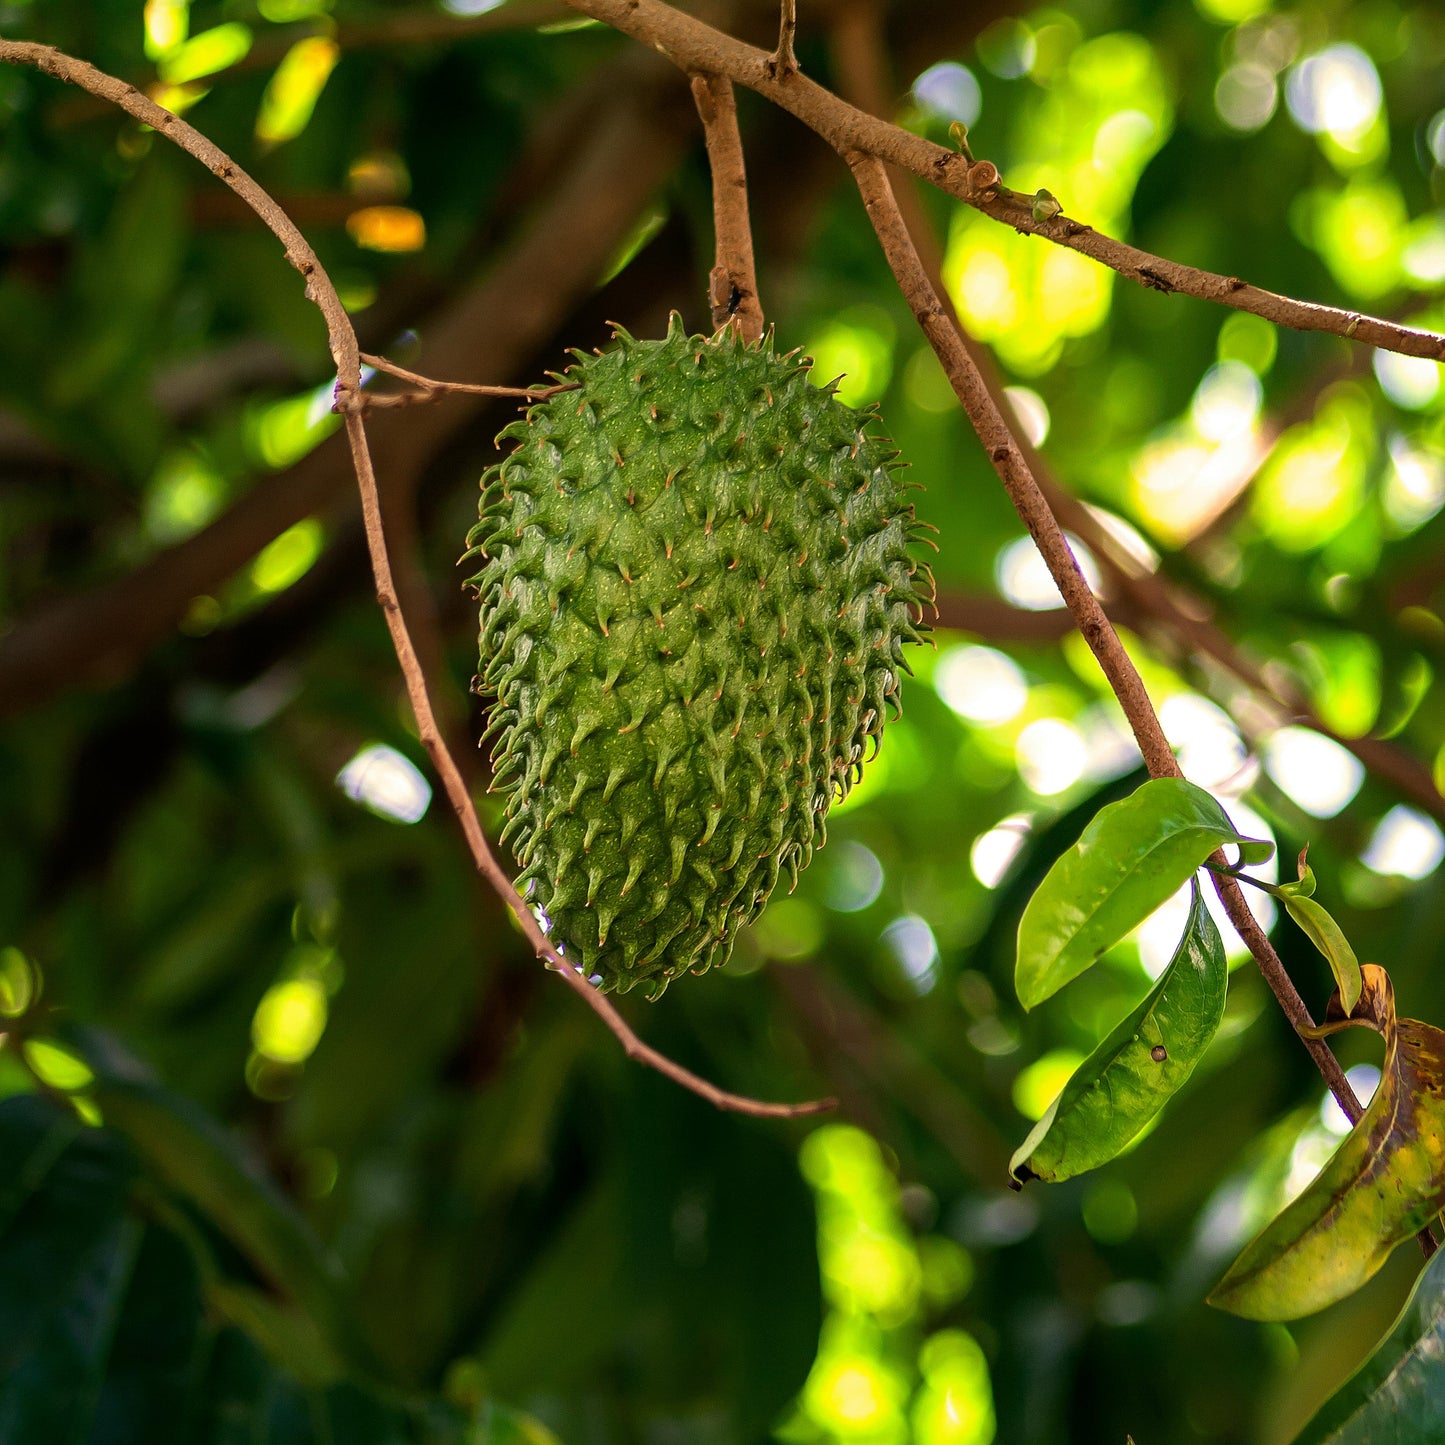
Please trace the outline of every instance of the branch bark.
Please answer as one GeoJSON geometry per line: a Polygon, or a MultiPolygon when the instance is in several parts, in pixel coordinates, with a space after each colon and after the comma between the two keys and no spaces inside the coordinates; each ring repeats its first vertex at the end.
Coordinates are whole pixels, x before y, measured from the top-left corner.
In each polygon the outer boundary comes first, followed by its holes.
{"type": "Polygon", "coordinates": [[[714,330],[733,323],[744,341],[756,344],[763,336],[764,318],[757,288],[745,166],[732,83],[724,76],[698,74],[691,77],[691,91],[703,126],[712,179],[716,261],[710,275],[710,298],[714,330]]]}
{"type": "Polygon", "coordinates": [[[1033,218],[1033,197],[1000,186],[998,169],[988,160],[972,161],[856,108],[801,74],[774,75],[774,55],[724,34],[658,0],[566,0],[575,10],[608,24],[661,53],[686,72],[725,75],[772,100],[821,135],[839,154],[860,153],[902,167],[1003,224],[1081,253],[1148,288],[1187,295],[1251,313],[1295,330],[1326,332],[1383,349],[1445,362],[1445,336],[1359,313],[1282,296],[1243,281],[1174,262],[1113,239],[1064,214],[1040,221],[1033,218]]]}
{"type": "MultiPolygon", "coordinates": [[[[605,112],[550,189],[482,277],[440,311],[416,323],[423,342],[417,370],[466,382],[516,374],[593,287],[607,262],[683,154],[688,137],[670,69],[641,55],[642,65],[619,66],[614,86],[625,99],[605,112]]],[[[265,477],[208,527],[145,562],[123,578],[59,600],[21,621],[0,639],[0,718],[17,714],[77,685],[108,686],[132,674],[142,657],[174,630],[196,596],[211,592],[291,524],[341,503],[354,482],[344,438],[336,435],[287,470],[265,477]]],[[[378,415],[370,432],[386,487],[409,484],[444,443],[461,431],[485,403],[462,398],[449,406],[378,415]]]]}
{"type": "Polygon", "coordinates": [[[365,425],[368,398],[362,394],[360,348],[348,316],[327,273],[300,232],[266,192],[228,156],[194,128],[129,85],[53,48],[28,42],[0,42],[0,63],[28,65],[119,106],[200,161],[248,205],[285,247],[288,262],[305,278],[306,294],[324,317],[337,376],[334,409],[342,415],[357,484],[377,595],[417,723],[419,736],[458,820],[477,869],[509,907],[533,949],[603,1021],[631,1059],[657,1071],[720,1109],[761,1117],[793,1117],[825,1111],[835,1106],[831,1099],[792,1104],[771,1104],[724,1091],[643,1043],[612,1004],[554,949],[492,852],[465,781],[441,732],[424,672],[399,601],[382,517],[381,498],[365,425]]]}
{"type": "MultiPolygon", "coordinates": [[[[1151,777],[1183,776],[1137,671],[1104,612],[1088,586],[1052,512],[957,329],[949,321],[909,236],[882,163],[873,157],[855,153],[846,157],[895,278],[958,396],[1012,502],[1039,549],[1077,625],[1104,672],[1129,721],[1151,777]]],[[[1235,880],[1215,874],[1212,880],[1228,917],[1248,946],[1266,982],[1310,1054],[1330,1090],[1353,1124],[1363,1110],[1336,1058],[1324,1042],[1301,1031],[1314,1027],[1312,1018],[1267,937],[1258,926],[1235,880]]],[[[1211,861],[1223,864],[1222,852],[1211,861]]]]}

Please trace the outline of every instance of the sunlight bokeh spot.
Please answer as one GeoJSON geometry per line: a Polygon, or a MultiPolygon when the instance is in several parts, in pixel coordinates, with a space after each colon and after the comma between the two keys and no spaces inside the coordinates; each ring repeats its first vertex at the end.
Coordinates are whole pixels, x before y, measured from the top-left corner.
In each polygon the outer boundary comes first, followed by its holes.
{"type": "Polygon", "coordinates": [[[1197,694],[1181,693],[1167,698],[1159,708],[1160,721],[1171,744],[1177,751],[1181,768],[1188,779],[1206,788],[1228,786],[1231,792],[1242,790],[1252,778],[1252,772],[1246,770],[1248,755],[1240,736],[1227,714],[1215,704],[1197,694]]]}
{"type": "Polygon", "coordinates": [[[1434,287],[1445,280],[1445,221],[1437,217],[1428,217],[1411,226],[1410,237],[1401,253],[1401,267],[1410,279],[1425,286],[1434,287]]]}
{"type": "Polygon", "coordinates": [[[1408,805],[1396,805],[1380,820],[1362,857],[1366,866],[1376,873],[1419,880],[1434,872],[1445,855],[1445,836],[1435,821],[1408,805]]]}
{"type": "Polygon", "coordinates": [[[333,386],[328,384],[303,394],[259,406],[249,418],[250,441],[254,450],[268,466],[279,469],[293,464],[311,451],[340,425],[340,418],[332,412],[333,386]]]}
{"type": "Polygon", "coordinates": [[[1285,727],[1272,734],[1263,746],[1264,768],[1274,782],[1306,812],[1317,818],[1334,817],[1351,801],[1360,788],[1364,774],[1363,766],[1350,752],[1332,739],[1302,727],[1285,727]]]}
{"type": "Polygon", "coordinates": [[[1382,500],[1387,515],[1399,533],[1412,531],[1437,514],[1445,503],[1445,460],[1438,453],[1414,446],[1401,434],[1393,433],[1388,437],[1387,446],[1391,464],[1385,476],[1382,500]]]}
{"type": "Polygon", "coordinates": [[[426,779],[410,760],[393,748],[378,742],[364,747],[339,772],[335,781],[346,795],[379,816],[404,824],[416,823],[426,814],[433,792],[426,779]]]}
{"type": "Polygon", "coordinates": [[[1346,526],[1363,502],[1367,452],[1372,436],[1372,420],[1351,397],[1325,402],[1313,421],[1290,429],[1281,439],[1254,482],[1250,512],[1261,529],[1278,546],[1287,551],[1304,552],[1322,545],[1346,526]]]}
{"type": "Polygon", "coordinates": [[[1372,181],[1354,180],[1341,191],[1318,191],[1305,199],[1312,203],[1301,213],[1308,217],[1307,237],[1337,282],[1350,296],[1373,302],[1399,285],[1408,219],[1407,209],[1401,192],[1393,182],[1384,178],[1372,181]]]}
{"type": "MultiPolygon", "coordinates": [[[[1355,1095],[1364,1106],[1368,1107],[1378,1087],[1381,1077],[1381,1071],[1375,1064],[1361,1063],[1348,1069],[1345,1076],[1355,1095]]],[[[1330,1135],[1339,1138],[1349,1133],[1352,1125],[1332,1094],[1326,1091],[1320,1105],[1319,1122],[1330,1135]]]]}
{"type": "Polygon", "coordinates": [[[1032,68],[1036,54],[1035,41],[1030,27],[1015,17],[1005,17],[989,25],[977,38],[977,51],[984,66],[995,75],[1005,79],[1016,79],[1028,74],[1032,68]]]}
{"type": "Polygon", "coordinates": [[[1231,65],[1220,76],[1215,88],[1214,99],[1216,111],[1225,124],[1235,131],[1247,134],[1261,129],[1274,116],[1278,103],[1278,88],[1274,73],[1265,66],[1252,63],[1231,65]]]}
{"type": "Polygon", "coordinates": [[[1031,815],[1020,813],[1008,817],[975,839],[970,850],[970,866],[975,876],[984,887],[993,889],[1002,881],[1026,841],[1031,825],[1031,815]]]}
{"type": "MultiPolygon", "coordinates": [[[[1014,606],[1033,611],[1045,611],[1061,608],[1065,605],[1054,580],[1031,538],[1022,536],[1000,550],[995,563],[995,579],[1000,594],[1014,606]]],[[[1097,591],[1100,584],[1098,568],[1090,549],[1071,533],[1065,535],[1090,588],[1097,591]]]]}
{"type": "Polygon", "coordinates": [[[825,901],[830,908],[840,912],[857,912],[869,907],[880,895],[884,882],[884,870],[877,856],[862,843],[849,840],[831,846],[824,856],[827,860],[827,882],[825,888],[825,901]]]}
{"type": "Polygon", "coordinates": [[[968,128],[975,123],[981,111],[981,92],[977,79],[967,67],[954,61],[945,61],[932,66],[919,75],[913,84],[913,95],[920,107],[934,118],[946,123],[956,121],[968,128]]]}
{"type": "Polygon", "coordinates": [[[1013,1081],[1011,1095],[1016,1108],[1026,1118],[1032,1121],[1039,1120],[1058,1096],[1069,1079],[1083,1061],[1085,1055],[1074,1049],[1057,1049],[1047,1053],[1023,1069],[1013,1081]]]}
{"type": "Polygon", "coordinates": [[[157,68],[161,80],[168,86],[180,86],[217,73],[235,64],[247,55],[252,43],[252,33],[249,27],[238,22],[228,22],[199,33],[172,49],[159,60],[157,68]]]}
{"type": "Polygon", "coordinates": [[[1311,134],[1327,133],[1346,142],[1361,135],[1373,125],[1382,107],[1382,90],[1379,75],[1372,60],[1361,48],[1347,42],[1340,42],[1302,60],[1291,70],[1285,86],[1288,109],[1300,128],[1311,134]]]}
{"type": "Polygon", "coordinates": [[[144,522],[147,534],[161,544],[173,543],[193,534],[212,520],[225,501],[226,491],[222,478],[192,450],[173,452],[160,463],[145,493],[144,522]]]}
{"type": "Polygon", "coordinates": [[[927,921],[918,915],[908,914],[893,920],[884,930],[882,939],[912,987],[920,994],[930,992],[936,981],[936,970],[939,954],[936,938],[927,921]]]}
{"type": "Polygon", "coordinates": [[[1003,393],[1024,436],[1030,444],[1036,447],[1042,446],[1049,434],[1051,418],[1048,408],[1042,397],[1033,389],[1021,386],[1005,387],[1003,393]]]}
{"type": "Polygon", "coordinates": [[[1220,327],[1216,345],[1218,359],[1222,362],[1237,361],[1247,366],[1259,376],[1263,376],[1271,369],[1277,353],[1278,330],[1271,322],[1247,313],[1237,312],[1227,318],[1220,327]]]}
{"type": "Polygon", "coordinates": [[[147,59],[156,60],[169,54],[183,44],[188,35],[190,0],[147,0],[143,10],[144,46],[147,59]]]}
{"type": "Polygon", "coordinates": [[[1376,350],[1372,359],[1373,370],[1385,395],[1400,408],[1419,411],[1430,405],[1440,392],[1441,364],[1427,358],[1407,356],[1393,352],[1376,350]]]}
{"type": "Polygon", "coordinates": [[[333,8],[336,0],[256,0],[257,10],[265,20],[278,24],[290,24],[328,14],[333,8]]]}
{"type": "Polygon", "coordinates": [[[1203,439],[1217,444],[1251,428],[1258,417],[1263,397],[1262,386],[1254,370],[1240,361],[1221,361],[1205,373],[1196,390],[1190,409],[1191,424],[1203,439]]]}
{"type": "Polygon", "coordinates": [[[880,307],[858,306],[843,312],[811,340],[805,349],[813,359],[812,380],[820,386],[839,378],[836,394],[844,403],[857,407],[877,401],[887,388],[892,372],[894,330],[891,318],[880,307]]]}
{"type": "Polygon", "coordinates": [[[954,1240],[943,1235],[930,1235],[919,1240],[917,1244],[923,1293],[934,1308],[941,1309],[951,1306],[968,1293],[975,1276],[974,1262],[968,1251],[954,1240]]]}
{"type": "Polygon", "coordinates": [[[1265,448],[1253,428],[1236,432],[1222,444],[1215,445],[1202,441],[1192,426],[1170,428],[1152,438],[1136,453],[1131,464],[1129,497],[1141,520],[1161,542],[1172,547],[1185,544],[1219,517],[1249,484],[1265,448]]]}
{"type": "Polygon", "coordinates": [[[1089,762],[1088,748],[1078,729],[1061,719],[1041,718],[1031,723],[1020,733],[1015,746],[1015,756],[1020,775],[1030,791],[1040,796],[1053,796],[1066,790],[1083,777],[1089,762]]]}
{"type": "Polygon", "coordinates": [[[925,1342],[919,1354],[919,1368],[925,1382],[913,1410],[914,1440],[917,1445],[989,1445],[995,1438],[996,1425],[990,1377],[983,1352],[974,1338],[958,1329],[938,1331],[925,1342]]]}
{"type": "Polygon", "coordinates": [[[288,529],[266,546],[253,561],[249,570],[249,580],[257,592],[265,594],[278,593],[295,584],[314,564],[320,555],[325,541],[325,533],[319,518],[307,518],[288,529]]]}
{"type": "Polygon", "coordinates": [[[420,213],[408,207],[393,205],[377,205],[362,208],[349,216],[346,223],[348,233],[359,248],[385,253],[407,253],[421,250],[426,245],[426,224],[420,213]]]}
{"type": "Polygon", "coordinates": [[[263,94],[255,126],[255,137],[264,145],[276,145],[300,135],[311,120],[317,101],[340,57],[340,49],[333,40],[321,36],[310,36],[297,41],[280,61],[263,94]]]}
{"type": "MultiPolygon", "coordinates": [[[[1127,209],[1143,167],[1168,137],[1174,119],[1165,81],[1152,47],[1140,36],[1119,32],[1080,43],[1041,92],[1028,100],[1006,181],[1030,193],[1044,186],[1059,198],[1066,210],[1115,235],[1127,229],[1127,209]]],[[[996,346],[1004,363],[1020,375],[1040,375],[1058,363],[1067,341],[1094,333],[1108,316],[1112,293],[1112,273],[1071,251],[1055,247],[1022,247],[985,217],[960,209],[952,220],[944,267],[945,284],[967,322],[984,341],[996,346]]],[[[991,27],[980,40],[981,54],[992,37],[1015,37],[996,52],[1000,56],[1028,30],[1017,21],[1005,21],[991,27]]]]}
{"type": "Polygon", "coordinates": [[[958,399],[936,356],[929,347],[921,347],[910,357],[903,371],[903,389],[909,403],[920,411],[932,414],[952,412],[958,405],[958,399]]]}
{"type": "Polygon", "coordinates": [[[267,990],[257,1007],[252,1022],[252,1038],[257,1053],[278,1064],[300,1064],[310,1057],[323,1035],[328,1020],[328,1001],[324,985],[313,976],[279,982],[267,990]]]}
{"type": "Polygon", "coordinates": [[[1204,17],[1225,25],[1235,25],[1251,19],[1269,9],[1270,0],[1194,0],[1195,7],[1204,17]]]}
{"type": "Polygon", "coordinates": [[[944,652],[935,666],[933,684],[940,698],[954,713],[968,721],[984,725],[992,725],[1010,721],[1022,711],[1028,700],[1027,683],[1021,670],[1011,657],[995,649],[979,645],[963,645],[944,652]]]}

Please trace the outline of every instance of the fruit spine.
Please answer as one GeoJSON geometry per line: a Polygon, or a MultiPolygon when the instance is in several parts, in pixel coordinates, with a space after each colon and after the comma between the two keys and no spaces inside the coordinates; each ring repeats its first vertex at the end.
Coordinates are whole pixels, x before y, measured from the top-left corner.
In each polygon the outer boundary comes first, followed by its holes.
{"type": "Polygon", "coordinates": [[[759,914],[784,869],[793,882],[825,839],[824,814],[861,777],[866,741],[880,739],[887,710],[897,710],[903,643],[919,639],[933,578],[908,552],[916,524],[894,449],[867,429],[876,416],[851,409],[809,382],[809,360],[740,342],[729,328],[715,338],[688,336],[676,314],[663,341],[638,341],[619,328],[615,348],[579,359],[559,379],[574,386],[535,404],[499,436],[515,448],[484,476],[480,519],[468,539],[483,565],[472,581],[480,597],[480,691],[493,695],[494,789],[508,791],[504,833],[522,867],[516,885],[541,912],[566,957],[619,991],[645,982],[655,997],[679,973],[727,961],[737,930],[759,914]]]}

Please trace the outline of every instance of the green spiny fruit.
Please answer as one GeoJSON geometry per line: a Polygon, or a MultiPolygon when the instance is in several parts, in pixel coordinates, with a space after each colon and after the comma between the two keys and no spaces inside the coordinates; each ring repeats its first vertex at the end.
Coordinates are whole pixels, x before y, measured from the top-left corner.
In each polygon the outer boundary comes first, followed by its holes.
{"type": "Polygon", "coordinates": [[[933,579],[908,553],[916,524],[893,448],[868,430],[873,414],[856,412],[809,382],[809,360],[722,335],[690,338],[675,315],[664,341],[637,341],[619,328],[615,348],[579,359],[560,379],[574,386],[537,403],[500,435],[515,449],[484,476],[480,520],[470,535],[481,613],[479,690],[493,695],[494,788],[509,792],[505,832],[522,867],[516,886],[549,920],[552,938],[585,972],[622,991],[645,982],[655,997],[673,976],[726,961],[738,929],[758,916],[784,869],[793,881],[825,839],[824,814],[861,776],[865,747],[897,706],[903,642],[919,640],[933,579]]]}

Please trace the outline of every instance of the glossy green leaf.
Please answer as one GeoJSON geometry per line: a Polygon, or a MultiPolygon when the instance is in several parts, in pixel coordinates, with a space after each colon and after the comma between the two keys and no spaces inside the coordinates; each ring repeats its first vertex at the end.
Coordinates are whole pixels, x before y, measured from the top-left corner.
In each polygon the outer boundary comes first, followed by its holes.
{"type": "Polygon", "coordinates": [[[1145,783],[1127,798],[1103,808],[1087,826],[1076,844],[1057,860],[1025,908],[1019,927],[1015,988],[1025,1009],[1034,1007],[1093,964],[1110,947],[1163,903],[1223,844],[1239,844],[1243,862],[1261,862],[1272,854],[1272,844],[1241,838],[1214,797],[1184,779],[1156,779],[1145,783]]]}
{"type": "Polygon", "coordinates": [[[1315,1415],[1296,1438],[1294,1445],[1399,1445],[1403,1442],[1420,1442],[1425,1445],[1445,1439],[1445,1390],[1442,1386],[1442,1362],[1445,1358],[1445,1252],[1437,1253],[1422,1273],[1396,1322],[1369,1357],[1315,1415]]]}
{"type": "Polygon", "coordinates": [[[1092,1169],[1117,1156],[1135,1139],[1187,1079],[1215,1035],[1222,1018],[1227,987],[1228,967],[1222,941],[1195,881],[1186,931],[1171,961],[1143,1001],[1120,1022],[1081,1065],[1010,1161],[1011,1179],[1021,1183],[1033,1177],[1054,1183],[1092,1169]]]}
{"type": "Polygon", "coordinates": [[[1333,917],[1311,897],[1281,892],[1280,898],[1289,914],[1329,962],[1345,1012],[1352,1012],[1359,1000],[1362,986],[1361,969],[1353,948],[1333,917]]]}
{"type": "Polygon", "coordinates": [[[1390,976],[1376,964],[1365,964],[1360,1005],[1349,1019],[1342,1018],[1337,997],[1331,1001],[1332,1029],[1358,1023],[1383,1033],[1386,1046],[1381,1082],[1368,1108],[1314,1181],[1247,1246],[1209,1297],[1210,1304],[1250,1318],[1281,1321],[1310,1314],[1348,1295],[1374,1275],[1397,1244],[1419,1231],[1445,1204],[1445,1032],[1411,1019],[1397,1019],[1390,976]]]}

